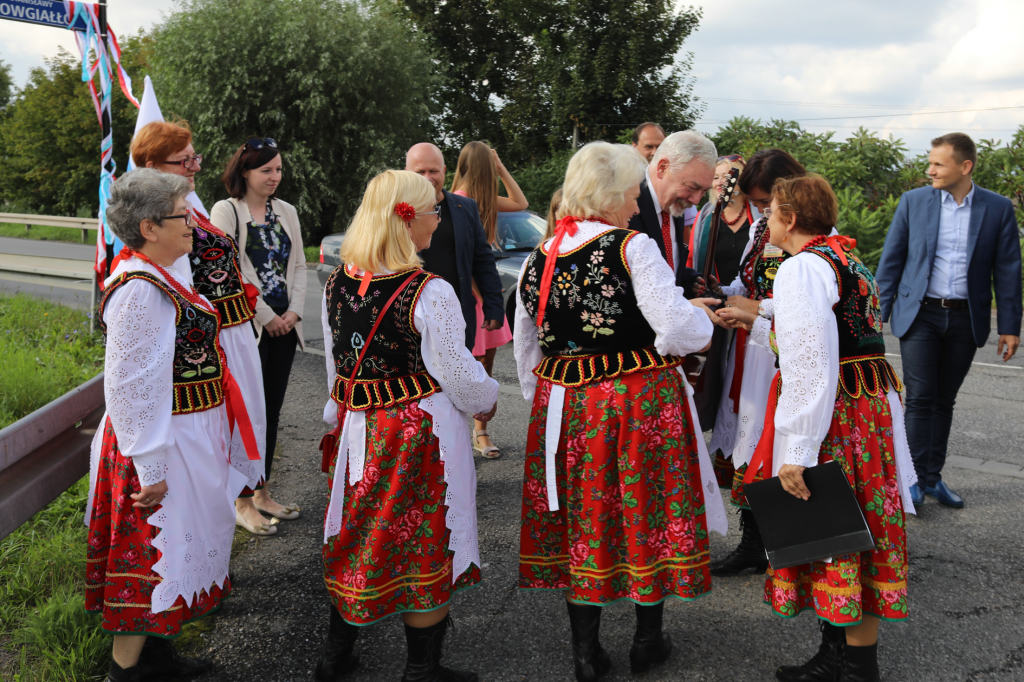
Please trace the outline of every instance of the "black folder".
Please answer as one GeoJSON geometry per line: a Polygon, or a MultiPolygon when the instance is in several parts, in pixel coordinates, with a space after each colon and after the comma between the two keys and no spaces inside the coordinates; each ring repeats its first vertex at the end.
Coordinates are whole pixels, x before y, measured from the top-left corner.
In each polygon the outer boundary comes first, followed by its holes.
{"type": "Polygon", "coordinates": [[[748,484],[745,488],[746,497],[764,542],[772,568],[784,568],[820,560],[835,556],[874,549],[874,541],[863,513],[844,472],[836,461],[804,469],[803,478],[811,497],[806,502],[785,491],[778,477],[748,484]]]}

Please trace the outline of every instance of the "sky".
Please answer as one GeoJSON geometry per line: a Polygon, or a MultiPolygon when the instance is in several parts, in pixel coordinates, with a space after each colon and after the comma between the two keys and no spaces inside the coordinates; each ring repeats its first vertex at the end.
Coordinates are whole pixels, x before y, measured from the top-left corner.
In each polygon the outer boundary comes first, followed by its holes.
{"type": "MultiPolygon", "coordinates": [[[[946,132],[963,131],[975,138],[1009,139],[1024,118],[1024,3],[1018,0],[713,0],[691,3],[704,9],[699,29],[684,43],[683,52],[693,53],[694,94],[707,104],[696,128],[709,133],[734,116],[798,120],[809,131],[833,130],[843,139],[860,126],[904,140],[912,154],[928,151],[931,138],[946,132]]],[[[12,66],[15,83],[23,86],[31,68],[44,66],[43,57],[55,55],[60,47],[76,53],[73,37],[60,29],[0,20],[0,58],[12,66]]],[[[109,0],[108,20],[119,36],[149,28],[174,7],[174,0],[109,0]]]]}

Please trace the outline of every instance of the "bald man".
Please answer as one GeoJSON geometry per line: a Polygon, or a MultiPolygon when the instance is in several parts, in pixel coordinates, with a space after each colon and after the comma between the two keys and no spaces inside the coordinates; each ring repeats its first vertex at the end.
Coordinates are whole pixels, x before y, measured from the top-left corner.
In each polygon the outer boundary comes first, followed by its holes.
{"type": "Polygon", "coordinates": [[[440,211],[440,222],[432,237],[431,246],[420,253],[424,263],[424,269],[441,277],[450,283],[458,296],[466,323],[466,346],[473,349],[476,332],[476,315],[472,284],[474,279],[481,294],[485,322],[482,328],[493,330],[501,328],[504,322],[504,310],[500,280],[491,248],[487,242],[476,202],[468,198],[452,194],[444,190],[445,166],[443,155],[438,147],[430,143],[419,143],[408,149],[405,169],[423,176],[434,186],[440,211]]]}

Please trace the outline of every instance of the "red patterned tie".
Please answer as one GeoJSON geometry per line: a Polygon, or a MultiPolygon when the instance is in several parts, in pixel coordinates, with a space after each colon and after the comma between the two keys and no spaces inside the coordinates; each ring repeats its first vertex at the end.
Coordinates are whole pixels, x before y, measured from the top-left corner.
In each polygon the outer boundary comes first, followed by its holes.
{"type": "Polygon", "coordinates": [[[661,228],[665,247],[666,259],[670,268],[674,270],[673,253],[671,233],[671,218],[668,211],[662,210],[661,214],[662,218],[661,228]]]}

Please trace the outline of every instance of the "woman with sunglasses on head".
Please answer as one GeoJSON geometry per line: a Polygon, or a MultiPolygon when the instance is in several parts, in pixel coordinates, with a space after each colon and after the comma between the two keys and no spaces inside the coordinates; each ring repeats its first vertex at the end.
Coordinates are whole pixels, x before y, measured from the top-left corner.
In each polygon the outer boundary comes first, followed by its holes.
{"type": "Polygon", "coordinates": [[[237,240],[243,278],[249,283],[259,288],[262,294],[255,302],[254,328],[260,334],[258,349],[266,411],[266,440],[265,479],[251,497],[258,526],[251,522],[241,525],[258,534],[270,534],[277,531],[258,511],[282,520],[293,520],[300,516],[300,508],[294,504],[282,505],[272,499],[264,484],[270,479],[277,442],[279,420],[297,345],[303,345],[302,321],[306,284],[305,258],[299,221],[295,207],[277,198],[276,193],[282,178],[282,159],[276,142],[269,138],[252,138],[241,146],[230,159],[222,178],[231,198],[217,202],[211,212],[212,223],[237,240]]]}
{"type": "MultiPolygon", "coordinates": [[[[484,142],[474,141],[464,146],[459,157],[452,185],[452,193],[473,199],[477,203],[487,242],[493,249],[497,250],[497,213],[502,212],[513,212],[526,210],[529,204],[523,192],[502,163],[496,151],[484,142]],[[498,196],[498,179],[506,188],[509,197],[498,196]]],[[[492,331],[486,330],[482,299],[474,280],[473,293],[476,300],[476,324],[478,328],[472,353],[484,366],[488,375],[492,374],[494,359],[497,349],[513,339],[507,318],[500,329],[492,331]]],[[[477,422],[474,427],[474,447],[484,458],[497,459],[501,453],[491,440],[485,423],[477,422]]]]}
{"type": "Polygon", "coordinates": [[[400,613],[404,622],[408,653],[402,682],[476,682],[477,674],[450,670],[440,664],[453,594],[481,582],[476,516],[476,479],[467,426],[467,414],[485,423],[495,414],[498,386],[464,345],[466,320],[451,284],[423,270],[418,253],[428,248],[440,220],[434,186],[412,171],[386,171],[370,181],[341,248],[341,262],[326,283],[321,311],[330,397],[323,418],[340,432],[338,448],[323,446],[331,490],[323,537],[324,576],[332,604],[328,636],[314,674],[317,682],[332,682],[357,664],[352,650],[361,627],[400,613]]]}
{"type": "MultiPolygon", "coordinates": [[[[228,363],[242,391],[255,436],[256,460],[247,456],[247,448],[237,428],[232,435],[231,463],[247,477],[248,484],[236,503],[236,521],[248,528],[264,534],[272,534],[277,530],[267,525],[249,499],[252,489],[261,483],[264,473],[264,458],[267,428],[261,364],[252,325],[258,289],[245,283],[241,269],[241,254],[233,236],[214,226],[203,212],[194,206],[189,206],[188,219],[193,232],[193,246],[185,265],[197,290],[217,307],[222,329],[220,339],[228,363]]],[[[184,177],[194,197],[194,175],[201,171],[202,156],[194,151],[191,132],[184,122],[155,121],[144,126],[132,140],[131,153],[136,165],[184,177]]]]}

